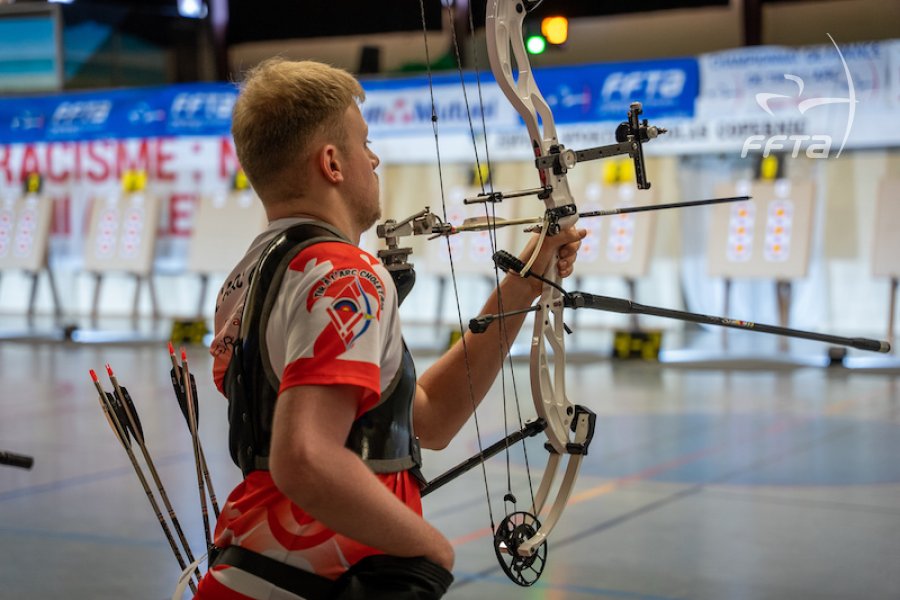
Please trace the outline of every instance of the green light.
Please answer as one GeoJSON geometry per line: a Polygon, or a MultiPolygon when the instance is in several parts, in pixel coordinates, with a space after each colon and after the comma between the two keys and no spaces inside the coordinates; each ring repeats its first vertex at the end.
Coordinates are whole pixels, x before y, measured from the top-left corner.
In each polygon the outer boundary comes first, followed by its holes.
{"type": "Polygon", "coordinates": [[[540,35],[533,35],[526,39],[526,47],[528,52],[535,55],[543,53],[546,49],[547,45],[546,39],[540,35]]]}

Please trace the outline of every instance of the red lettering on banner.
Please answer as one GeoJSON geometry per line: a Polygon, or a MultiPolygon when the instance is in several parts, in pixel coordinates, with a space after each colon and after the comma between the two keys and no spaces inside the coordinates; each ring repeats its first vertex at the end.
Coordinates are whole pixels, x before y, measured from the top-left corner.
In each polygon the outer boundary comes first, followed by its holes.
{"type": "Polygon", "coordinates": [[[109,178],[111,173],[109,164],[104,156],[97,154],[98,146],[109,148],[109,142],[104,140],[89,142],[87,152],[90,164],[88,164],[86,172],[87,178],[93,182],[102,182],[109,178]],[[91,167],[95,165],[99,166],[100,170],[96,171],[91,167]]]}
{"type": "Polygon", "coordinates": [[[75,143],[75,152],[73,170],[75,177],[75,181],[81,181],[83,176],[82,167],[82,160],[81,162],[82,150],[83,144],[79,143],[75,143]]]}
{"type": "Polygon", "coordinates": [[[174,154],[171,152],[165,152],[165,148],[172,139],[161,138],[156,142],[156,179],[163,181],[171,181],[175,180],[176,176],[175,172],[169,169],[172,159],[174,159],[174,154]]]}
{"type": "Polygon", "coordinates": [[[193,193],[177,193],[170,196],[169,209],[169,223],[168,234],[174,236],[187,237],[192,233],[194,216],[198,202],[198,195],[193,193]]]}
{"type": "Polygon", "coordinates": [[[56,150],[70,147],[70,142],[64,142],[59,144],[49,143],[46,146],[46,173],[48,181],[55,183],[61,183],[66,182],[70,178],[71,172],[68,170],[64,170],[60,173],[54,172],[54,151],[56,150]]]}
{"type": "Polygon", "coordinates": [[[6,183],[8,184],[12,183],[13,178],[11,169],[9,163],[11,152],[11,147],[8,145],[0,146],[0,170],[5,176],[6,183]]]}
{"type": "Polygon", "coordinates": [[[137,156],[133,157],[129,155],[128,144],[121,140],[117,144],[116,169],[115,173],[117,178],[121,178],[124,172],[129,171],[142,171],[148,174],[150,173],[148,142],[147,138],[139,141],[137,156]]]}
{"type": "Polygon", "coordinates": [[[232,177],[237,170],[241,168],[236,153],[232,140],[228,137],[222,137],[220,141],[220,149],[219,174],[222,179],[226,179],[232,177]]]}
{"type": "Polygon", "coordinates": [[[30,173],[41,173],[40,162],[35,147],[30,144],[25,146],[21,167],[20,176],[20,181],[24,181],[30,173]]]}

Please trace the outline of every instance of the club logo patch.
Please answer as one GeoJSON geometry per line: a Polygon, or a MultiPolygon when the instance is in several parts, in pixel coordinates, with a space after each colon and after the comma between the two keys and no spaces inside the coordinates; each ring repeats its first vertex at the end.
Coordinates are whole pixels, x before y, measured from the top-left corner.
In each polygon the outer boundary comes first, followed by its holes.
{"type": "Polygon", "coordinates": [[[312,305],[322,301],[328,302],[326,312],[330,320],[331,327],[322,332],[319,340],[336,335],[340,340],[344,348],[350,348],[370,327],[373,321],[380,317],[380,309],[384,299],[383,286],[377,276],[368,271],[356,269],[337,269],[322,279],[314,288],[309,298],[308,309],[312,310],[312,305]]]}

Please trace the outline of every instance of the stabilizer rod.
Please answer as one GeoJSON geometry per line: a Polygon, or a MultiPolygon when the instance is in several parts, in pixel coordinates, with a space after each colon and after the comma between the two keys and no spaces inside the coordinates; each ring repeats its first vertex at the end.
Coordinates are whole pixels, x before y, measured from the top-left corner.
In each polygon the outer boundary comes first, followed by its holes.
{"type": "Polygon", "coordinates": [[[462,475],[500,452],[525,439],[536,435],[546,429],[547,423],[542,419],[538,418],[525,424],[520,430],[513,433],[500,440],[442,474],[437,476],[423,486],[420,493],[423,497],[462,475]]]}
{"type": "Polygon", "coordinates": [[[890,342],[864,338],[851,338],[738,320],[724,317],[706,315],[638,304],[629,300],[580,292],[569,292],[568,296],[564,297],[564,306],[571,308],[585,308],[627,314],[643,314],[685,321],[773,334],[842,345],[873,352],[888,353],[891,349],[890,342]]]}

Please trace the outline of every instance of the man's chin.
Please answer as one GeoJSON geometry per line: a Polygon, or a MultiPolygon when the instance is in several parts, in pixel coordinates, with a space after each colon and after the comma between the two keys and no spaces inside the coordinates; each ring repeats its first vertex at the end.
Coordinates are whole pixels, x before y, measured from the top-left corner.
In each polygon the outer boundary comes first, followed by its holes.
{"type": "Polygon", "coordinates": [[[367,231],[373,227],[381,218],[381,213],[380,208],[377,212],[372,215],[362,223],[362,231],[367,231]]]}

